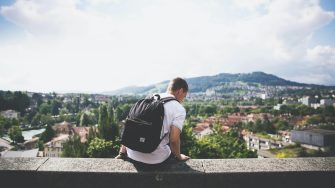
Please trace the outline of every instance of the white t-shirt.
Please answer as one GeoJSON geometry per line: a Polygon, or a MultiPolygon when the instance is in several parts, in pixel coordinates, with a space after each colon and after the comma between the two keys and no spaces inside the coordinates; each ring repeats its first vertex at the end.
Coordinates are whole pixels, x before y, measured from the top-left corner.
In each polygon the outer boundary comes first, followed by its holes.
{"type": "MultiPolygon", "coordinates": [[[[178,128],[182,131],[183,123],[185,119],[186,115],[186,111],[184,107],[177,101],[170,101],[164,104],[164,117],[162,130],[161,137],[163,139],[159,145],[156,150],[151,153],[144,153],[132,150],[128,148],[127,149],[127,153],[128,157],[136,161],[137,161],[148,164],[156,164],[164,162],[170,155],[171,154],[171,150],[169,146],[168,147],[169,142],[170,130],[172,125],[178,128]],[[164,137],[165,133],[167,135],[164,137]]],[[[161,96],[161,98],[171,97],[175,97],[172,95],[167,93],[163,93],[159,95],[161,96]]]]}

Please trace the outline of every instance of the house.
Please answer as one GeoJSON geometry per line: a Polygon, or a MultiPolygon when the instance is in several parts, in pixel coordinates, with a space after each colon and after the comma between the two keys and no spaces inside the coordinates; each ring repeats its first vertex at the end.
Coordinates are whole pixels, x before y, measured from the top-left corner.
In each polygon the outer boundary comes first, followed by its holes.
{"type": "Polygon", "coordinates": [[[1,116],[5,117],[3,118],[12,119],[18,119],[20,116],[20,112],[18,112],[14,110],[5,110],[7,111],[3,111],[1,112],[1,116]]]}
{"type": "Polygon", "coordinates": [[[297,142],[302,144],[302,146],[312,149],[318,149],[325,150],[330,146],[335,145],[335,131],[319,129],[312,129],[310,130],[302,130],[304,131],[292,130],[291,133],[291,139],[293,142],[297,142]]]}
{"type": "Polygon", "coordinates": [[[262,138],[255,135],[249,134],[244,136],[244,140],[246,141],[247,147],[250,150],[254,150],[252,151],[259,150],[267,150],[273,148],[281,148],[285,145],[289,145],[288,144],[281,141],[276,140],[272,139],[262,138]]]}
{"type": "Polygon", "coordinates": [[[44,145],[44,157],[61,157],[62,151],[63,151],[63,147],[64,143],[68,141],[70,136],[67,134],[62,134],[57,137],[54,138],[49,142],[45,144],[44,145]]]}
{"type": "Polygon", "coordinates": [[[16,157],[14,158],[31,157],[37,157],[39,152],[38,150],[40,149],[37,148],[35,149],[30,150],[16,151],[7,151],[3,153],[1,157],[6,158],[11,158],[16,157]]]}
{"type": "Polygon", "coordinates": [[[38,143],[39,139],[39,137],[33,137],[33,138],[29,140],[24,142],[24,145],[25,149],[31,149],[35,148],[38,143]]]}
{"type": "Polygon", "coordinates": [[[208,122],[200,122],[202,123],[197,123],[197,124],[193,130],[194,133],[197,138],[198,136],[198,138],[212,133],[211,126],[212,125],[208,122]]]}
{"type": "Polygon", "coordinates": [[[317,103],[316,102],[315,98],[309,97],[310,96],[307,96],[300,98],[298,101],[303,104],[307,106],[309,106],[313,103],[317,103]]]}
{"type": "Polygon", "coordinates": [[[64,122],[57,124],[53,125],[52,128],[55,132],[56,135],[63,134],[72,134],[72,131],[73,127],[72,123],[71,123],[64,121],[64,122]]]}

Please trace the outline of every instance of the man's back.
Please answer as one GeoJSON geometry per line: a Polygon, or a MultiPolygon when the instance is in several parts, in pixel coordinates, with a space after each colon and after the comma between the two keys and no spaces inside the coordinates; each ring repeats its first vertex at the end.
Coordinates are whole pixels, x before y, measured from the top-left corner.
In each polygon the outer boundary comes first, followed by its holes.
{"type": "MultiPolygon", "coordinates": [[[[181,130],[186,116],[186,112],[184,108],[179,102],[175,101],[171,101],[164,104],[164,117],[162,130],[161,137],[163,139],[155,151],[151,153],[144,153],[132,150],[128,148],[127,149],[127,153],[130,158],[136,161],[149,164],[157,164],[162,162],[169,158],[171,151],[170,147],[168,146],[169,142],[169,136],[170,130],[172,125],[176,127],[181,130]]],[[[164,94],[160,94],[161,98],[171,97],[175,97],[173,95],[166,93],[162,93],[164,94]]]]}

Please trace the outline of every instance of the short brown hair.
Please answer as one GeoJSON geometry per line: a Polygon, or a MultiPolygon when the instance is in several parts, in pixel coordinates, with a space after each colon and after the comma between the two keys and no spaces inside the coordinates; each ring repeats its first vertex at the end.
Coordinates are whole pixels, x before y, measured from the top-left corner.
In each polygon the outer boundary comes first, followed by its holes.
{"type": "Polygon", "coordinates": [[[182,88],[185,91],[183,92],[187,92],[188,90],[188,85],[185,79],[178,77],[176,78],[175,78],[172,80],[170,82],[168,86],[167,91],[176,91],[182,88]]]}

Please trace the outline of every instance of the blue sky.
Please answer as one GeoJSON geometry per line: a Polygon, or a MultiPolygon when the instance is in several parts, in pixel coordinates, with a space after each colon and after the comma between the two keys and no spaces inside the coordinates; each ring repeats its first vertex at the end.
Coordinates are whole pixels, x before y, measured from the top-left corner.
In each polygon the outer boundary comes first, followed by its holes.
{"type": "Polygon", "coordinates": [[[146,85],[170,79],[177,76],[191,77],[224,73],[244,73],[256,71],[263,71],[291,80],[299,82],[329,85],[335,85],[335,36],[335,0],[229,0],[225,1],[215,0],[171,0],[167,1],[151,0],[138,1],[132,0],[0,0],[0,90],[23,90],[49,92],[53,91],[62,92],[74,91],[83,92],[97,92],[108,91],[132,85],[146,85]]]}

